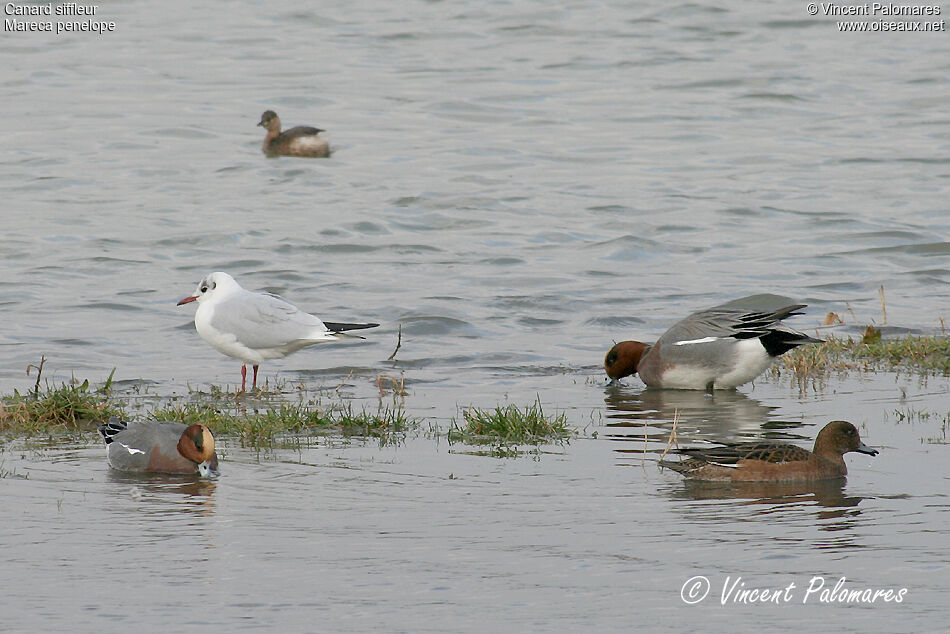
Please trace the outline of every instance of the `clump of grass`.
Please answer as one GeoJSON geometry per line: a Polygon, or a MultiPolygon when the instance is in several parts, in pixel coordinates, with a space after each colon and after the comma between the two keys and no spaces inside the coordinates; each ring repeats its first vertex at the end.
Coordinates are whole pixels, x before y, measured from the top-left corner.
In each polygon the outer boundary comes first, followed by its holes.
{"type": "Polygon", "coordinates": [[[348,403],[347,405],[330,412],[330,417],[344,433],[352,435],[365,435],[377,437],[387,437],[405,432],[419,426],[419,421],[406,415],[403,409],[384,407],[374,413],[363,410],[356,413],[348,403]]]}
{"type": "Polygon", "coordinates": [[[856,346],[854,352],[856,357],[883,362],[891,365],[908,366],[925,370],[932,370],[944,372],[950,371],[950,339],[944,337],[928,336],[915,336],[911,335],[900,339],[881,339],[856,346]]]}
{"type": "Polygon", "coordinates": [[[511,445],[526,444],[539,444],[547,442],[564,441],[574,434],[564,413],[548,416],[544,413],[539,399],[533,404],[521,409],[515,405],[499,406],[492,410],[471,407],[462,411],[463,426],[454,418],[448,434],[449,442],[463,442],[469,444],[494,444],[506,451],[498,451],[499,455],[511,455],[511,445]]]}
{"type": "Polygon", "coordinates": [[[25,395],[15,390],[13,395],[0,399],[0,430],[11,430],[29,434],[46,433],[59,430],[78,430],[96,426],[107,421],[113,416],[123,416],[122,410],[105,396],[111,388],[112,374],[102,387],[91,391],[89,381],[85,380],[80,384],[63,384],[57,388],[47,384],[45,392],[38,388],[25,395]]]}
{"type": "Polygon", "coordinates": [[[382,408],[375,412],[363,410],[356,412],[350,404],[335,404],[327,408],[311,407],[287,404],[258,413],[239,415],[207,403],[189,403],[178,406],[154,411],[150,415],[155,418],[178,421],[188,424],[204,424],[215,433],[239,438],[243,446],[264,446],[272,443],[277,436],[288,434],[305,434],[316,435],[336,432],[356,436],[370,436],[387,440],[418,425],[419,421],[411,418],[400,409],[382,408]]]}
{"type": "Polygon", "coordinates": [[[126,419],[146,417],[208,426],[216,435],[236,437],[245,446],[259,447],[273,444],[276,436],[333,434],[374,437],[388,443],[422,424],[420,420],[410,417],[399,407],[380,407],[376,410],[355,410],[350,402],[337,398],[324,407],[322,400],[294,403],[276,401],[285,391],[286,383],[275,383],[273,389],[261,389],[248,395],[239,395],[214,387],[207,394],[191,392],[186,402],[173,399],[172,404],[148,411],[134,404],[131,399],[111,394],[115,368],[105,383],[94,389],[88,381],[65,383],[58,387],[47,386],[43,392],[38,378],[46,360],[44,356],[38,365],[30,365],[37,373],[37,384],[25,395],[16,390],[12,396],[0,397],[0,430],[29,435],[65,431],[93,429],[113,417],[126,419]],[[255,409],[250,410],[249,397],[255,409]],[[126,411],[118,403],[125,403],[126,411]]]}
{"type": "Polygon", "coordinates": [[[823,378],[833,372],[842,372],[850,370],[863,370],[903,368],[923,372],[950,372],[950,338],[939,336],[909,336],[893,339],[886,339],[867,333],[860,339],[830,337],[824,343],[799,347],[782,356],[782,363],[774,366],[776,374],[781,374],[782,369],[788,370],[800,381],[807,379],[823,378]]]}

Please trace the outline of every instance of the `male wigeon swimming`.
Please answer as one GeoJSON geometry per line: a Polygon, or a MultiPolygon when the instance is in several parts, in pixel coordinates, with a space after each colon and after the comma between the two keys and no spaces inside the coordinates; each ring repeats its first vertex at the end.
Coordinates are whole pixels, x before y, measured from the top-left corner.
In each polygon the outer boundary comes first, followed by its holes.
{"type": "Polygon", "coordinates": [[[267,131],[262,146],[263,151],[268,157],[285,156],[310,157],[328,157],[330,153],[329,142],[325,139],[317,135],[325,130],[314,127],[306,126],[297,126],[282,132],[280,119],[274,111],[268,109],[262,115],[258,126],[264,127],[267,131]]]}
{"type": "Polygon", "coordinates": [[[789,299],[775,295],[764,294],[746,297],[694,313],[673,326],[652,345],[636,341],[623,341],[613,346],[606,355],[604,365],[607,375],[614,380],[637,373],[649,387],[683,389],[731,389],[750,381],[766,370],[775,358],[800,345],[823,342],[791,329],[779,322],[786,317],[802,314],[796,311],[807,306],[803,304],[788,304],[789,299]]]}
{"type": "Polygon", "coordinates": [[[107,423],[99,426],[98,430],[106,442],[108,459],[111,467],[117,470],[128,471],[168,473],[197,473],[202,476],[218,476],[218,463],[213,435],[206,426],[197,424],[188,426],[182,423],[155,420],[128,422],[113,418],[107,423]]]}
{"type": "Polygon", "coordinates": [[[378,323],[354,323],[326,322],[304,311],[277,295],[246,290],[229,274],[215,271],[202,279],[193,295],[179,300],[178,306],[197,301],[198,307],[193,321],[200,337],[221,353],[242,361],[242,392],[246,389],[247,363],[253,366],[253,389],[256,385],[259,366],[264,360],[279,359],[311,345],[350,338],[363,339],[347,331],[378,327],[378,323]]]}
{"type": "Polygon", "coordinates": [[[708,481],[754,482],[809,481],[844,477],[848,472],[842,455],[853,451],[875,456],[879,452],[863,444],[855,426],[849,422],[840,420],[828,423],[819,433],[816,439],[813,452],[794,445],[760,442],[727,444],[710,449],[690,448],[678,449],[679,453],[690,457],[679,462],[660,460],[659,464],[679,472],[687,478],[708,481]]]}

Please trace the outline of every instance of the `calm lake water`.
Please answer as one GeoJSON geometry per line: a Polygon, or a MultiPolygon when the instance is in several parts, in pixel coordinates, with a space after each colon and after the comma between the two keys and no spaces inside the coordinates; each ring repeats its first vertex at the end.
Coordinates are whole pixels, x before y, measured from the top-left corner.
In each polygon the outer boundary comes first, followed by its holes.
{"type": "Polygon", "coordinates": [[[208,271],[226,270],[248,288],[274,291],[328,320],[379,321],[363,342],[321,346],[261,367],[263,378],[315,390],[335,388],[358,407],[377,408],[379,374],[405,377],[405,410],[443,431],[462,407],[533,403],[566,413],[580,438],[533,456],[502,460],[476,455],[429,432],[392,444],[327,437],[258,454],[224,438],[222,477],[211,482],[110,473],[96,438],[8,439],[0,452],[2,623],[9,630],[276,629],[303,631],[628,631],[635,629],[735,631],[744,627],[925,631],[946,627],[950,586],[946,428],[950,379],[886,373],[837,376],[802,390],[786,376],[767,375],[736,392],[713,395],[645,391],[637,378],[607,387],[600,363],[612,340],[651,339],[691,311],[751,293],[776,292],[810,304],[790,325],[813,332],[829,310],[847,322],[824,334],[855,334],[872,322],[894,332],[938,333],[950,311],[948,51],[946,33],[839,34],[835,21],[795,3],[546,3],[514,0],[494,3],[100,3],[95,20],[116,22],[114,32],[55,35],[5,32],[0,40],[0,198],[1,394],[32,387],[25,368],[47,356],[44,378],[104,381],[114,367],[119,390],[149,403],[238,381],[240,365],[209,348],[193,331],[193,308],[175,306],[208,271]],[[848,483],[803,489],[694,487],[655,465],[676,417],[680,442],[770,437],[807,445],[830,419],[851,419],[880,456],[850,455],[848,483]],[[276,109],[285,124],[324,127],[336,152],[330,160],[265,159],[256,122],[265,109],[276,109]],[[902,602],[845,606],[805,591],[816,577],[854,589],[907,589],[902,602]],[[720,598],[739,577],[744,589],[791,590],[788,604],[749,605],[720,598]],[[696,606],[680,598],[685,584],[697,574],[709,579],[710,595],[696,606]],[[403,339],[396,361],[387,361],[401,324],[403,339]]]}

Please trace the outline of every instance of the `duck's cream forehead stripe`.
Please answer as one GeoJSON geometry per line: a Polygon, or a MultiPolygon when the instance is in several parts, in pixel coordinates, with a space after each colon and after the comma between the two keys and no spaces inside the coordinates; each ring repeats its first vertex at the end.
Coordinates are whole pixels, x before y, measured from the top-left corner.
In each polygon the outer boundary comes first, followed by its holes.
{"type": "Polygon", "coordinates": [[[680,341],[675,342],[674,345],[680,346],[682,345],[697,344],[713,342],[723,338],[710,336],[704,338],[692,340],[680,341]]]}

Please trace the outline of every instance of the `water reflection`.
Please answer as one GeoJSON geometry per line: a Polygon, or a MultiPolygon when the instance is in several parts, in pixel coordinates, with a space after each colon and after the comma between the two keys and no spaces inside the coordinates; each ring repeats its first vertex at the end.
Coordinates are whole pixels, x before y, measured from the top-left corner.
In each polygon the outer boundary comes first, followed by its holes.
{"type": "Polygon", "coordinates": [[[723,441],[738,438],[763,438],[763,429],[801,427],[801,422],[781,422],[768,420],[776,407],[767,405],[738,391],[718,391],[711,393],[688,390],[667,390],[646,388],[638,391],[617,383],[605,387],[605,401],[607,412],[608,439],[624,442],[624,447],[615,449],[616,453],[642,460],[649,454],[657,457],[673,444],[698,440],[723,441]],[[672,435],[675,426],[676,435],[672,435]]]}
{"type": "MultiPolygon", "coordinates": [[[[753,518],[783,520],[790,516],[799,517],[801,511],[814,512],[819,530],[834,532],[851,530],[861,513],[859,507],[864,497],[845,494],[846,478],[806,482],[762,483],[718,483],[683,480],[682,486],[670,489],[672,500],[703,502],[707,501],[736,500],[736,505],[709,504],[691,505],[680,507],[688,511],[690,522],[711,521],[717,523],[736,520],[743,521],[750,519],[749,510],[755,510],[753,518]],[[732,510],[741,510],[741,517],[733,517],[732,510]]],[[[849,536],[838,536],[816,545],[822,548],[837,548],[855,546],[849,536]]]]}
{"type": "Polygon", "coordinates": [[[783,482],[779,483],[759,482],[740,482],[724,483],[706,482],[684,479],[682,489],[673,493],[674,499],[713,500],[729,499],[746,500],[746,504],[755,505],[766,505],[772,507],[789,504],[809,505],[816,504],[825,507],[841,508],[856,507],[863,498],[845,495],[844,488],[846,484],[845,477],[827,480],[804,482],[783,482]]]}
{"type": "Polygon", "coordinates": [[[217,486],[216,480],[189,475],[179,475],[123,472],[110,469],[107,478],[110,483],[126,485],[115,489],[117,495],[126,495],[134,501],[166,505],[171,503],[177,511],[211,516],[215,511],[215,501],[214,496],[217,486]]]}
{"type": "Polygon", "coordinates": [[[647,388],[637,391],[621,384],[615,383],[606,385],[605,397],[610,427],[621,428],[625,426],[641,427],[647,422],[672,423],[674,417],[693,428],[714,431],[728,430],[732,432],[743,429],[758,429],[777,407],[763,404],[741,392],[733,390],[721,390],[710,393],[693,390],[668,390],[647,388]]]}

